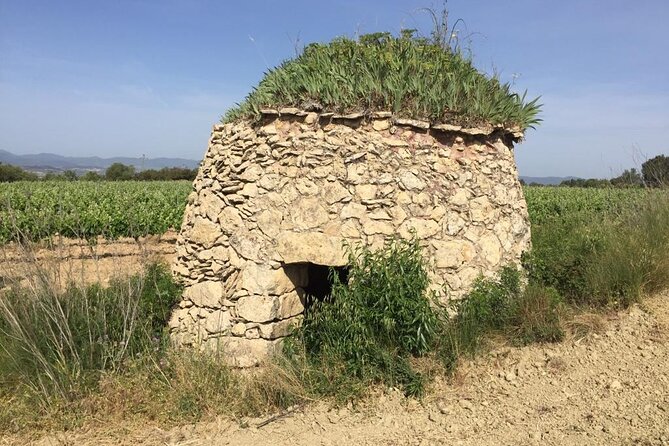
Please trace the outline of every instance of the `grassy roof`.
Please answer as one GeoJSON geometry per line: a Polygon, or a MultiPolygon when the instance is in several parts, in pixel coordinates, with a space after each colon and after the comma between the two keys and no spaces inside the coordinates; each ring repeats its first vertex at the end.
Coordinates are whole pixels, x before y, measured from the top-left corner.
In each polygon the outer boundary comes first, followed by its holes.
{"type": "Polygon", "coordinates": [[[338,38],[327,44],[312,44],[306,47],[301,55],[269,71],[243,102],[228,111],[223,118],[224,122],[257,118],[262,108],[294,107],[340,113],[382,111],[392,111],[396,116],[459,125],[501,124],[507,127],[520,126],[523,130],[540,122],[538,97],[528,102],[523,95],[512,92],[509,84],[481,73],[474,68],[471,61],[458,52],[427,39],[414,37],[412,32],[404,32],[399,38],[386,33],[363,35],[357,40],[338,38]]]}

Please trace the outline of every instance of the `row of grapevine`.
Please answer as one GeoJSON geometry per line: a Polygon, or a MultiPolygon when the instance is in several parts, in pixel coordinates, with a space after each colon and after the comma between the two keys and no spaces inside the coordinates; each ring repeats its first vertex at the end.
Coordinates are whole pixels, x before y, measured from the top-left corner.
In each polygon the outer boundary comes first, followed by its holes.
{"type": "Polygon", "coordinates": [[[541,224],[556,218],[562,218],[580,216],[596,218],[603,215],[612,213],[616,214],[641,202],[643,198],[653,193],[666,193],[666,191],[655,191],[639,188],[579,188],[557,187],[524,187],[531,224],[541,224]]]}
{"type": "Polygon", "coordinates": [[[135,237],[151,234],[161,234],[171,228],[178,229],[181,223],[188,193],[191,189],[191,183],[187,181],[141,182],[21,182],[0,184],[0,244],[19,238],[31,240],[37,240],[56,234],[74,238],[93,238],[99,235],[111,239],[128,236],[135,237]]]}
{"type": "MultiPolygon", "coordinates": [[[[37,240],[56,234],[69,237],[88,238],[99,236],[111,239],[128,236],[135,237],[150,234],[160,234],[171,228],[179,229],[191,183],[186,181],[144,182],[21,182],[0,184],[0,244],[19,238],[37,240]]],[[[525,192],[532,224],[540,224],[554,218],[561,218],[577,215],[594,216],[609,212],[617,212],[638,202],[649,193],[667,193],[663,192],[651,192],[641,189],[592,189],[545,187],[525,187],[525,192]]]]}

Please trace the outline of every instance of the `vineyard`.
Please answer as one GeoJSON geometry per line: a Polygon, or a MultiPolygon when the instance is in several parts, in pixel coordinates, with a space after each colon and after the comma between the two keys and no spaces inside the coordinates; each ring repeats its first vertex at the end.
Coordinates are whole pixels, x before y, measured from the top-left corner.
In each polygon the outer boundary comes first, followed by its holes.
{"type": "Polygon", "coordinates": [[[618,214],[622,211],[640,202],[651,193],[665,193],[661,191],[638,188],[579,188],[557,187],[525,187],[524,190],[530,218],[531,224],[541,224],[557,218],[563,218],[577,216],[593,216],[605,214],[618,214]]]}
{"type": "MultiPolygon", "coordinates": [[[[191,183],[186,181],[144,182],[21,182],[0,184],[0,243],[6,243],[19,237],[25,240],[39,240],[56,234],[76,238],[92,238],[100,236],[110,239],[121,237],[136,237],[152,234],[161,234],[171,228],[179,228],[181,223],[188,194],[191,190],[191,183]]],[[[540,224],[556,217],[564,217],[578,214],[593,215],[610,212],[616,213],[636,202],[649,193],[643,189],[594,189],[539,187],[526,187],[525,192],[532,224],[540,224]]]]}
{"type": "Polygon", "coordinates": [[[19,237],[25,240],[38,240],[57,234],[74,238],[94,238],[99,235],[109,239],[121,237],[136,237],[151,234],[161,234],[171,228],[178,228],[181,224],[187,196],[191,189],[190,181],[124,182],[74,182],[54,181],[50,182],[21,182],[0,184],[0,243],[6,243],[19,237]]]}

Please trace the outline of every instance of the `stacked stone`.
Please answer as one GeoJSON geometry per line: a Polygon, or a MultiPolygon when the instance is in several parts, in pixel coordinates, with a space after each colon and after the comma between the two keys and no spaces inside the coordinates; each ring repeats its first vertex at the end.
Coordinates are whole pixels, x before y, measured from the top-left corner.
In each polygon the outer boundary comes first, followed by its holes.
{"type": "Polygon", "coordinates": [[[259,124],[243,122],[215,126],[189,200],[177,246],[177,260],[173,270],[186,287],[182,299],[169,324],[175,344],[215,350],[224,349],[232,365],[253,366],[300,322],[307,278],[304,263],[341,267],[347,263],[343,243],[363,243],[375,249],[381,247],[389,236],[418,237],[431,266],[433,287],[445,291],[446,298],[461,298],[480,274],[491,275],[507,264],[519,262],[521,253],[529,247],[529,225],[526,206],[513,157],[512,145],[523,136],[518,130],[498,127],[470,128],[395,118],[389,113],[339,115],[310,113],[295,109],[265,110],[259,124]]]}

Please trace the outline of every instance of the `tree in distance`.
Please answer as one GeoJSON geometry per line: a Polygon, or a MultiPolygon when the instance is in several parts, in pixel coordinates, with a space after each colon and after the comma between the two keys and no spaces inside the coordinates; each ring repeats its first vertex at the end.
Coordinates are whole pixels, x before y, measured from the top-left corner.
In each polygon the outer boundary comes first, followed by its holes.
{"type": "Polygon", "coordinates": [[[121,181],[130,180],[134,179],[135,175],[135,167],[130,165],[126,165],[121,163],[114,163],[106,169],[105,174],[105,179],[111,181],[121,181]]]}
{"type": "Polygon", "coordinates": [[[643,181],[647,186],[658,187],[669,186],[669,157],[664,155],[659,155],[648,160],[642,164],[642,169],[643,181]]]}

